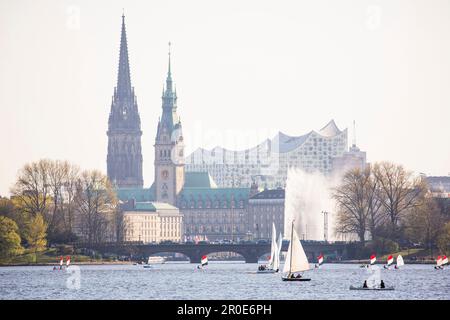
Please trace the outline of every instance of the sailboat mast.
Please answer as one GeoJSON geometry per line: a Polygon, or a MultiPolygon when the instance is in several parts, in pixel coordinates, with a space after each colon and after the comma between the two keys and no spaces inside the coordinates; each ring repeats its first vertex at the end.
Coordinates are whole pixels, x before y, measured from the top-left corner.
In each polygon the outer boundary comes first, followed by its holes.
{"type": "Polygon", "coordinates": [[[291,233],[290,248],[291,246],[290,255],[290,264],[289,275],[291,274],[292,268],[292,256],[293,246],[292,248],[293,242],[293,237],[294,225],[294,221],[292,221],[292,228],[291,233]]]}

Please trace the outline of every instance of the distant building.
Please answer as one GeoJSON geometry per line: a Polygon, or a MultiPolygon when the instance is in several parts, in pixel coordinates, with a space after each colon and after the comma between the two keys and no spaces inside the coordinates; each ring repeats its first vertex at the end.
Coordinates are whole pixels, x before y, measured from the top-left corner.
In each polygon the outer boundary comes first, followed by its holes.
{"type": "Polygon", "coordinates": [[[448,176],[430,176],[424,177],[429,187],[430,194],[435,200],[438,206],[442,213],[450,217],[450,175],[448,176]]]}
{"type": "Polygon", "coordinates": [[[177,208],[167,203],[149,202],[139,202],[133,203],[132,201],[123,206],[124,232],[124,241],[139,241],[145,243],[159,242],[164,241],[181,242],[183,238],[182,215],[177,208]]]}
{"type": "Polygon", "coordinates": [[[450,192],[450,175],[448,176],[427,176],[425,177],[426,181],[428,184],[431,192],[434,193],[438,193],[449,194],[450,192]]]}
{"type": "Polygon", "coordinates": [[[356,169],[364,170],[367,164],[366,161],[366,152],[362,151],[354,144],[350,148],[348,152],[344,152],[341,156],[332,158],[332,172],[337,174],[346,172],[351,169],[356,169]]]}
{"type": "Polygon", "coordinates": [[[284,233],[284,219],[285,197],[285,189],[274,189],[270,190],[266,189],[251,196],[248,201],[247,217],[248,221],[248,230],[252,236],[253,239],[271,239],[272,235],[272,226],[274,222],[277,232],[277,239],[280,232],[284,233]]]}
{"type": "Polygon", "coordinates": [[[186,172],[201,171],[208,172],[220,187],[250,187],[253,182],[268,188],[285,188],[288,168],[293,167],[300,168],[308,172],[317,171],[327,175],[333,172],[333,159],[341,158],[334,166],[347,166],[346,161],[352,161],[347,165],[351,167],[356,160],[365,162],[365,152],[362,160],[353,156],[357,154],[352,150],[347,156],[347,129],[340,131],[333,120],[319,131],[313,131],[301,136],[290,136],[280,132],[271,140],[267,140],[253,148],[242,151],[233,151],[218,147],[211,150],[198,149],[186,158],[186,172]]]}

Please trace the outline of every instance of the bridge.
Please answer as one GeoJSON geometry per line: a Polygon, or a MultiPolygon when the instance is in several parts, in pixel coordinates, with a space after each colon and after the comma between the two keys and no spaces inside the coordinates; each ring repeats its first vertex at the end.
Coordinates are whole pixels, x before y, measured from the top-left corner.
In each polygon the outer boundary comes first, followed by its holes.
{"type": "MultiPolygon", "coordinates": [[[[183,254],[189,258],[191,263],[199,263],[203,255],[207,255],[212,253],[225,252],[234,252],[244,257],[246,263],[257,263],[260,257],[266,254],[270,254],[271,244],[269,243],[233,244],[185,244],[181,243],[165,244],[148,244],[109,243],[105,244],[97,244],[89,246],[81,245],[77,245],[78,248],[82,248],[91,249],[101,253],[117,254],[127,256],[143,256],[147,257],[152,255],[164,253],[179,253],[183,254]]],[[[320,253],[327,254],[334,254],[338,256],[346,256],[346,243],[328,243],[317,241],[301,241],[306,254],[311,262],[316,261],[317,257],[320,253]]],[[[287,251],[289,243],[284,242],[282,246],[282,251],[287,251]]]]}

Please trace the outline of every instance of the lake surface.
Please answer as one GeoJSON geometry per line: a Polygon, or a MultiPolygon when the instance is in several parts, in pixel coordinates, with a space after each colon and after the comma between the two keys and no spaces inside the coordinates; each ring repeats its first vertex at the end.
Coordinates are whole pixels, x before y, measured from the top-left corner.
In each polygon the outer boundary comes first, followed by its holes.
{"type": "Polygon", "coordinates": [[[304,274],[313,279],[309,282],[282,282],[280,274],[256,274],[258,264],[248,264],[237,262],[211,262],[204,270],[197,270],[195,264],[185,263],[168,263],[161,265],[156,265],[151,269],[145,269],[141,266],[121,265],[79,266],[79,270],[73,270],[71,274],[65,270],[53,271],[51,266],[22,267],[0,267],[0,299],[202,299],[293,299],[297,300],[314,299],[450,299],[450,269],[435,270],[433,265],[406,265],[400,270],[385,270],[380,265],[380,274],[387,286],[394,285],[395,291],[349,291],[350,285],[360,286],[369,275],[368,271],[356,264],[324,264],[321,268],[309,271],[304,274]]]}

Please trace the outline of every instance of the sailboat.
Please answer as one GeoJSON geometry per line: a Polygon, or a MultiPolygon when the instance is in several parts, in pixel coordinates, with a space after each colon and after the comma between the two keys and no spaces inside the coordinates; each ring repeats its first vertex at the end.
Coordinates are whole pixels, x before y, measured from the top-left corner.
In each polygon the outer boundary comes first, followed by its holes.
{"type": "Polygon", "coordinates": [[[257,273],[275,273],[279,271],[280,259],[281,244],[280,246],[279,246],[276,240],[276,230],[274,222],[273,225],[272,232],[271,251],[269,261],[267,265],[259,265],[257,273]]]}
{"type": "Polygon", "coordinates": [[[402,256],[400,255],[397,256],[396,266],[395,264],[395,269],[399,269],[399,267],[404,266],[404,261],[402,256]]]}
{"type": "Polygon", "coordinates": [[[433,268],[438,269],[443,269],[442,264],[442,260],[443,260],[441,256],[438,256],[436,262],[436,266],[433,268]]]}
{"type": "Polygon", "coordinates": [[[324,257],[322,253],[320,253],[320,254],[317,258],[318,262],[315,266],[316,269],[321,268],[319,267],[323,264],[324,258],[324,257]]]}
{"type": "Polygon", "coordinates": [[[203,269],[204,266],[208,265],[208,260],[206,255],[203,255],[201,259],[201,264],[199,265],[197,265],[197,269],[203,269]]]}
{"type": "Polygon", "coordinates": [[[282,277],[282,281],[310,281],[310,278],[304,278],[298,273],[306,271],[310,269],[308,260],[298,236],[294,228],[294,220],[292,223],[291,237],[286,259],[283,270],[283,273],[287,273],[286,277],[282,277]]]}
{"type": "Polygon", "coordinates": [[[69,256],[67,256],[66,259],[67,259],[66,262],[66,267],[69,267],[71,261],[71,257],[69,256]]]}
{"type": "Polygon", "coordinates": [[[448,264],[448,260],[447,256],[444,255],[442,258],[442,266],[444,266],[448,264]]]}
{"type": "Polygon", "coordinates": [[[393,262],[394,260],[392,255],[389,255],[387,259],[387,262],[385,266],[384,267],[385,269],[389,269],[389,268],[393,262]]]}
{"type": "Polygon", "coordinates": [[[151,257],[149,256],[146,264],[143,265],[143,268],[149,269],[152,268],[151,263],[151,257]]]}

